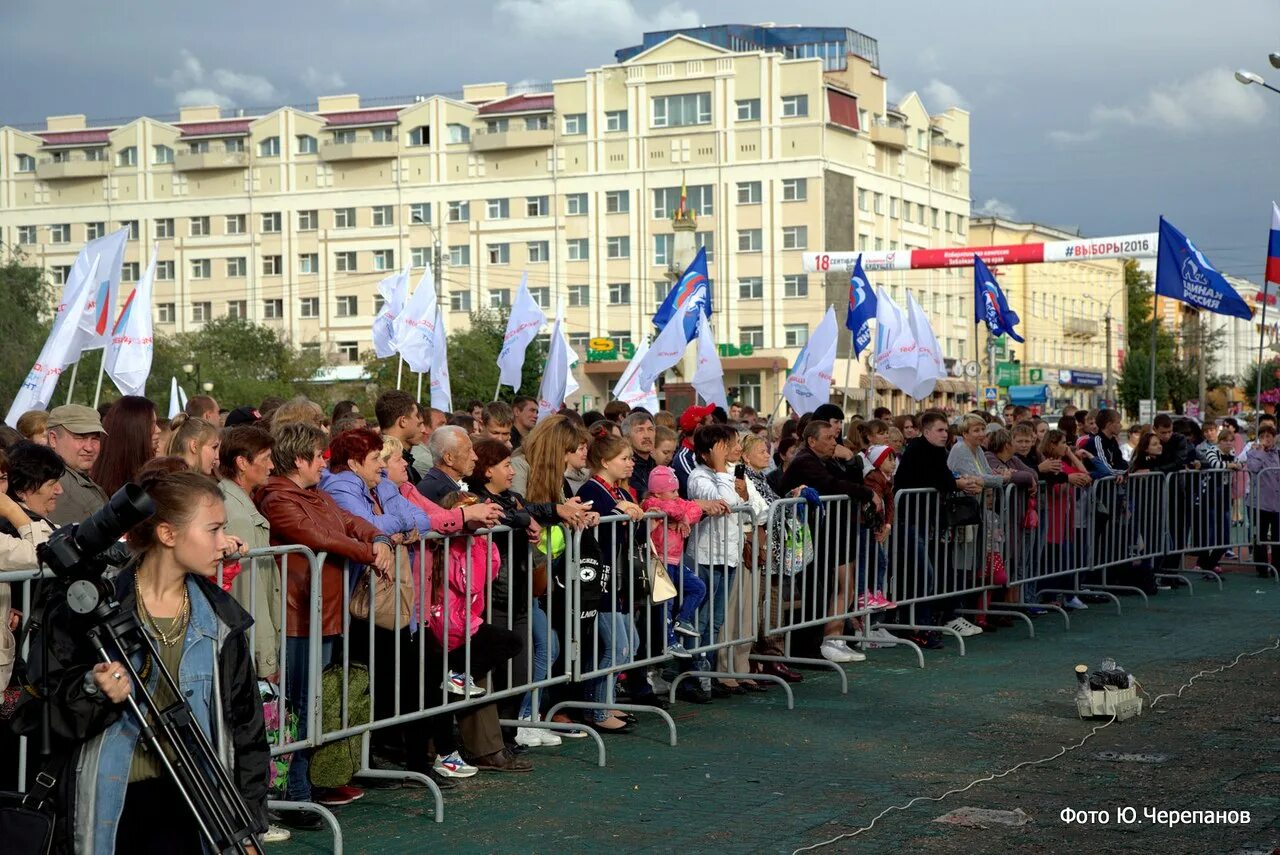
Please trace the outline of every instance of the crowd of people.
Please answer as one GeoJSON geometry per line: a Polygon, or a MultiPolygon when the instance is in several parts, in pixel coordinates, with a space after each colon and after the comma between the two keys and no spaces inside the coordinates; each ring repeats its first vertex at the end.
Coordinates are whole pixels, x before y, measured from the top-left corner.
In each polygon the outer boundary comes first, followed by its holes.
{"type": "MultiPolygon", "coordinates": [[[[29,569],[54,528],[86,519],[131,480],[151,494],[157,512],[107,555],[121,607],[135,611],[203,727],[225,749],[230,772],[269,840],[322,824],[314,811],[267,812],[267,796],[340,808],[360,798],[378,779],[315,780],[311,750],[295,750],[280,781],[270,775],[262,683],[279,685],[296,720],[296,738],[307,737],[313,661],[372,663],[373,719],[420,713],[373,733],[375,762],[428,776],[443,789],[480,772],[529,773],[531,751],[587,734],[629,734],[638,718],[617,706],[666,706],[669,683],[684,670],[730,675],[680,680],[677,699],[700,705],[805,679],[798,662],[861,662],[877,646],[908,641],[928,650],[942,646],[939,628],[964,637],[998,629],[1003,618],[960,614],[998,603],[1087,609],[1087,598],[1036,593],[1032,568],[1092,566],[1078,531],[1091,525],[1142,537],[1127,513],[1078,501],[1093,481],[1150,473],[1225,471],[1213,524],[1239,522],[1246,496],[1264,542],[1280,543],[1280,479],[1249,480],[1245,474],[1280,468],[1275,418],[1263,415],[1251,442],[1233,418],[1204,424],[1159,414],[1150,425],[1123,427],[1117,411],[1065,411],[1053,425],[1020,406],[952,418],[936,410],[850,419],[832,403],[798,419],[766,420],[751,408],[699,406],[655,414],[614,401],[597,413],[566,409],[539,419],[536,399],[477,403],[448,414],[391,389],[367,412],[345,400],[328,412],[304,397],[224,410],[210,396],[196,396],[176,418],[161,421],[151,400],[128,396],[96,409],[70,404],[27,414],[0,434],[0,569],[29,569]],[[946,532],[902,498],[921,489],[939,505],[969,498],[977,514],[946,532]],[[987,589],[970,596],[941,596],[943,567],[966,567],[987,589]],[[323,555],[318,596],[302,553],[236,560],[240,552],[298,545],[323,555]],[[590,677],[531,692],[504,691],[568,673],[571,637],[590,677]],[[824,497],[839,497],[853,511],[841,529],[818,536],[824,497]],[[366,608],[379,586],[392,588],[404,613],[389,618],[366,608]],[[982,547],[1006,538],[1008,567],[995,567],[982,547]],[[796,622],[788,648],[778,633],[789,611],[815,618],[796,622]],[[997,507],[1008,484],[1018,489],[1018,514],[997,507]],[[659,601],[652,593],[661,572],[676,593],[659,601]],[[774,618],[751,624],[767,603],[774,618]]],[[[0,765],[13,778],[17,732],[35,738],[49,719],[58,758],[78,773],[60,776],[67,811],[60,831],[88,851],[187,851],[196,839],[183,805],[120,704],[132,689],[121,662],[99,663],[56,600],[31,622],[0,583],[0,686],[5,686],[0,765]],[[41,658],[18,656],[23,627],[29,625],[41,658]]],[[[1183,559],[1172,552],[1117,562],[1111,577],[1154,596],[1183,559]]],[[[1229,552],[1217,548],[1197,554],[1200,570],[1214,573],[1229,552]]],[[[136,663],[153,689],[156,673],[136,663]]]]}

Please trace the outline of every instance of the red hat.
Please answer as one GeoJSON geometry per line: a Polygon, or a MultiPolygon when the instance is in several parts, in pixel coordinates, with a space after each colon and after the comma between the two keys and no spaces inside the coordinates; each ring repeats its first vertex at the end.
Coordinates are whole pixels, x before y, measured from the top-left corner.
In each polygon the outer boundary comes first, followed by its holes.
{"type": "Polygon", "coordinates": [[[708,405],[704,406],[691,406],[684,411],[679,418],[678,424],[682,432],[687,433],[692,433],[715,409],[714,405],[708,405]]]}

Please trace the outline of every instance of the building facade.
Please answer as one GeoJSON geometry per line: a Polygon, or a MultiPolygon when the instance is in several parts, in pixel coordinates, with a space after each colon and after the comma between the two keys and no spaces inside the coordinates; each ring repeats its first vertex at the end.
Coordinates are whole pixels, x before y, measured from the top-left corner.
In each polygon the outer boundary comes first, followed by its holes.
{"type": "MultiPolygon", "coordinates": [[[[464,327],[472,310],[508,306],[523,275],[549,315],[563,302],[573,345],[583,354],[582,407],[597,406],[621,373],[629,345],[652,333],[651,316],[679,270],[671,219],[683,183],[698,219],[697,244],[707,247],[726,382],[745,403],[772,408],[785,373],[829,303],[844,304],[843,289],[802,271],[803,250],[950,246],[969,243],[969,117],[956,107],[931,115],[914,93],[890,106],[873,39],[840,42],[821,32],[811,48],[791,37],[790,50],[740,41],[723,47],[676,32],[580,77],[514,91],[503,83],[468,85],[459,97],[428,96],[403,105],[368,107],[353,95],[320,98],[311,112],[286,107],[258,116],[224,115],[216,108],[187,108],[174,121],[143,117],[119,126],[91,126],[83,116],[52,117],[38,131],[0,127],[0,240],[17,247],[59,281],[86,240],[125,226],[130,232],[124,279],[135,280],[157,246],[156,316],[158,332],[187,331],[226,313],[270,324],[298,346],[322,349],[336,363],[357,363],[369,349],[379,281],[406,264],[418,275],[433,261],[448,329],[464,327]],[[614,357],[587,361],[588,341],[610,338],[614,357]]],[[[959,349],[964,328],[938,303],[939,337],[959,349]]]]}

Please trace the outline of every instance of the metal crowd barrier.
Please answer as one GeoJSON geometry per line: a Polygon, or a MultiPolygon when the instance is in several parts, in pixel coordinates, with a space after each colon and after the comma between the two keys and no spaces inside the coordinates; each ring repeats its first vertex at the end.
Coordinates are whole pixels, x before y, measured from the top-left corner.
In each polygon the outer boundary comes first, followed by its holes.
{"type": "Polygon", "coordinates": [[[1280,583],[1280,500],[1280,468],[1270,467],[1260,469],[1249,466],[1247,474],[1248,478],[1244,497],[1245,517],[1250,522],[1253,564],[1280,583]]]}

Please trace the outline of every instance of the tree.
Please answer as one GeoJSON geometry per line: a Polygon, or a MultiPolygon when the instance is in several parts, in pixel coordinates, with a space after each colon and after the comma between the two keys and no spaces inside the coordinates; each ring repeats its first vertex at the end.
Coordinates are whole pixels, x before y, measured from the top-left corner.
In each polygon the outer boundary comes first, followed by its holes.
{"type": "MultiPolygon", "coordinates": [[[[1126,260],[1124,269],[1126,293],[1126,339],[1128,346],[1119,382],[1118,395],[1125,410],[1133,417],[1138,413],[1140,400],[1148,398],[1150,393],[1150,361],[1152,336],[1153,288],[1151,274],[1142,271],[1135,260],[1126,260]]],[[[1158,325],[1155,345],[1157,366],[1155,396],[1158,403],[1170,399],[1171,382],[1180,379],[1170,375],[1176,368],[1176,340],[1174,334],[1158,325]]]]}
{"type": "Polygon", "coordinates": [[[21,250],[7,248],[0,262],[0,300],[5,309],[0,314],[0,393],[5,401],[11,401],[29,372],[46,340],[52,324],[53,288],[45,278],[43,270],[30,264],[21,250]]]}
{"type": "MultiPolygon", "coordinates": [[[[1269,360],[1262,365],[1262,378],[1261,389],[1263,393],[1280,388],[1280,357],[1276,357],[1269,360]]],[[[1258,377],[1259,367],[1257,362],[1252,362],[1246,370],[1243,377],[1242,382],[1247,398],[1254,407],[1258,408],[1256,397],[1258,389],[1258,377]]]]}

